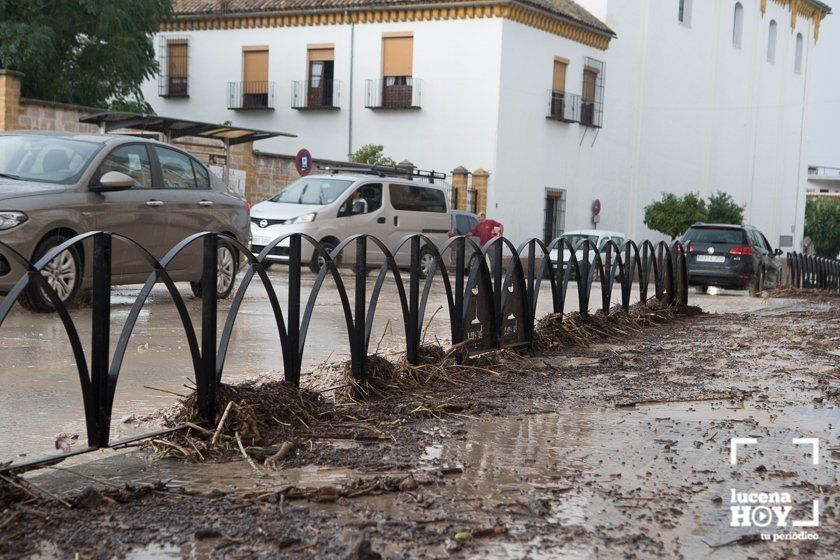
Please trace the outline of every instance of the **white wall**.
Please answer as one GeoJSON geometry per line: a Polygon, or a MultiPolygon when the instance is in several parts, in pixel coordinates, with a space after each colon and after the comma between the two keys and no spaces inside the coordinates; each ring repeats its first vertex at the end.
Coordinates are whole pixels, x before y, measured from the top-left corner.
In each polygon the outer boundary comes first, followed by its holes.
{"type": "MultiPolygon", "coordinates": [[[[809,86],[807,107],[806,142],[805,154],[807,164],[832,167],[840,167],[840,23],[838,23],[840,4],[837,0],[822,0],[832,7],[835,12],[824,19],[821,23],[819,41],[813,51],[809,74],[809,86]]],[[[809,40],[809,46],[813,48],[813,42],[809,40]]]]}
{"type": "Polygon", "coordinates": [[[498,95],[501,19],[486,19],[370,24],[355,25],[353,84],[352,146],[349,145],[350,115],[350,47],[351,29],[350,25],[201,31],[168,34],[174,36],[190,36],[189,81],[190,99],[163,98],[158,95],[157,79],[148,81],[143,88],[144,95],[158,114],[219,123],[230,120],[234,125],[295,133],[297,138],[277,138],[256,143],[257,149],[293,155],[302,147],[307,147],[315,157],[344,160],[350,152],[367,143],[384,144],[385,153],[398,161],[408,159],[423,170],[431,168],[448,172],[460,165],[473,169],[491,166],[494,151],[498,95]],[[365,108],[365,80],[381,78],[382,33],[411,30],[414,35],[414,77],[422,81],[421,110],[377,111],[365,108]],[[306,79],[307,44],[335,43],[335,78],[341,82],[340,111],[299,111],[291,108],[293,81],[306,79]],[[236,111],[227,109],[227,82],[242,80],[242,46],[269,45],[269,80],[275,82],[274,111],[236,111]]]}
{"type": "MultiPolygon", "coordinates": [[[[626,140],[637,144],[636,153],[627,165],[634,173],[629,213],[635,218],[628,233],[636,237],[657,236],[642,225],[643,207],[666,192],[684,193],[698,190],[703,196],[719,190],[730,193],[740,204],[746,204],[745,220],[762,229],[775,247],[781,235],[790,235],[802,211],[797,204],[804,168],[800,161],[804,76],[795,74],[793,62],[796,32],[810,35],[810,21],[800,17],[792,33],[788,9],[768,1],[766,14],[761,17],[758,0],[742,0],[744,28],[741,49],[732,46],[732,30],[735,1],[725,0],[694,2],[690,27],[677,22],[677,0],[652,2],[646,2],[641,10],[636,2],[611,2],[607,23],[619,34],[608,52],[607,116],[623,111],[636,112],[635,136],[626,140]],[[770,19],[778,21],[776,62],[767,62],[767,34],[770,19]],[[674,9],[661,9],[665,3],[674,9]]],[[[614,129],[608,122],[600,136],[620,142],[627,132],[614,129]]]]}
{"type": "MultiPolygon", "coordinates": [[[[591,227],[590,210],[594,197],[599,196],[604,203],[601,227],[605,230],[627,226],[628,219],[620,210],[622,203],[620,166],[611,166],[605,160],[612,156],[619,158],[626,147],[605,142],[603,136],[595,137],[595,131],[574,123],[564,123],[546,118],[549,111],[548,93],[552,86],[554,56],[569,59],[566,77],[566,92],[581,94],[585,56],[603,60],[606,53],[597,49],[510,21],[504,21],[498,139],[495,167],[491,171],[491,191],[488,203],[488,215],[505,223],[507,235],[518,241],[528,237],[543,237],[545,188],[566,190],[566,230],[591,227]]],[[[605,115],[605,127],[625,127],[626,115],[609,113],[605,115]]],[[[609,64],[606,70],[606,90],[609,97],[611,79],[609,64]]]]}

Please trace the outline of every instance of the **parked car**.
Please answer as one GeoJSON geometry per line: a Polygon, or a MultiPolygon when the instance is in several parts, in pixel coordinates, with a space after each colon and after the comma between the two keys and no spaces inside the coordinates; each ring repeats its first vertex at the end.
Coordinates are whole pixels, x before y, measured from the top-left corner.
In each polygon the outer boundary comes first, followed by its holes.
{"type": "MultiPolygon", "coordinates": [[[[192,234],[207,230],[229,234],[245,244],[248,240],[248,218],[245,200],[232,192],[201,163],[189,154],[161,142],[129,136],[16,131],[0,135],[0,240],[34,262],[58,245],[78,234],[99,230],[121,234],[134,240],[159,259],[180,241],[192,234]]],[[[67,249],[45,266],[42,273],[64,303],[70,303],[81,289],[88,289],[91,281],[91,244],[86,242],[67,249]]],[[[144,283],[152,270],[135,249],[120,241],[114,241],[112,252],[112,281],[114,285],[144,283]]],[[[168,270],[174,281],[190,281],[194,293],[201,294],[202,243],[194,243],[172,262],[168,270]]],[[[219,272],[217,286],[219,298],[227,296],[232,291],[239,261],[237,250],[228,243],[218,249],[219,272]]],[[[0,295],[5,295],[26,271],[0,249],[0,295]]],[[[17,300],[26,308],[38,312],[49,312],[54,308],[44,291],[31,283],[17,300]]]]}
{"type": "MultiPolygon", "coordinates": [[[[569,241],[569,242],[575,249],[575,255],[578,263],[582,264],[584,256],[583,246],[584,240],[589,240],[593,247],[602,252],[608,241],[614,241],[619,248],[622,248],[625,243],[627,238],[625,234],[616,231],[600,230],[574,230],[565,232],[561,236],[569,241]]],[[[556,248],[551,251],[550,256],[552,263],[556,270],[563,270],[558,268],[561,263],[565,269],[571,257],[569,250],[562,244],[562,262],[559,257],[559,250],[556,248]]],[[[598,278],[598,271],[597,267],[592,267],[590,275],[594,279],[598,278]]],[[[589,252],[589,262],[593,264],[595,255],[593,250],[589,252]]],[[[576,273],[573,268],[571,278],[575,278],[576,273]]]]}
{"type": "Polygon", "coordinates": [[[691,285],[697,286],[704,290],[709,286],[715,286],[727,288],[748,288],[752,296],[766,288],[779,286],[782,266],[779,256],[783,252],[779,249],[773,250],[763,234],[756,228],[746,225],[712,224],[696,223],[690,227],[682,237],[682,242],[688,246],[689,258],[689,281],[691,285]]]}
{"type": "MultiPolygon", "coordinates": [[[[378,238],[389,248],[408,233],[424,233],[438,246],[447,239],[451,224],[447,197],[441,187],[406,174],[391,176],[381,172],[366,173],[360,170],[352,172],[341,172],[306,176],[287,186],[272,198],[254,205],[251,212],[252,251],[257,255],[274,239],[287,233],[304,233],[316,239],[328,251],[332,251],[344,238],[357,234],[369,234],[378,238]]],[[[302,244],[302,259],[313,272],[318,272],[323,264],[323,259],[308,242],[302,244]]],[[[289,243],[288,238],[273,248],[266,258],[267,263],[289,262],[289,243]]],[[[367,245],[367,265],[378,266],[384,262],[382,250],[370,241],[367,245]]],[[[425,274],[433,259],[428,246],[421,247],[421,268],[425,274]]],[[[408,267],[410,263],[409,248],[407,244],[395,257],[399,267],[408,267]]],[[[349,264],[355,262],[355,245],[346,248],[340,259],[349,264]]]]}

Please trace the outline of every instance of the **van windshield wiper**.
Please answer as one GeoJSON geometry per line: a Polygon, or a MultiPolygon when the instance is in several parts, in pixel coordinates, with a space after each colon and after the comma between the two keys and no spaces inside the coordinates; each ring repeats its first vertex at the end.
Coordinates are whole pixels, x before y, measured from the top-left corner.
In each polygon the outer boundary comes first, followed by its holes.
{"type": "Polygon", "coordinates": [[[5,173],[0,173],[0,178],[7,178],[15,180],[21,181],[25,180],[21,177],[13,174],[5,173]]]}

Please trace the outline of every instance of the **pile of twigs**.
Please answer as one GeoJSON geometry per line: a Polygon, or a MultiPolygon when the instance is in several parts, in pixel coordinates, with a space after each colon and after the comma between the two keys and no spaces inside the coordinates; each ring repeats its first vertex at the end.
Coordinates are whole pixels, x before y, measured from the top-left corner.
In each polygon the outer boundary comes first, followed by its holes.
{"type": "Polygon", "coordinates": [[[840,298],[840,294],[825,290],[813,288],[800,288],[789,285],[763,291],[761,295],[772,298],[814,298],[818,299],[833,298],[835,299],[840,298]]]}
{"type": "Polygon", "coordinates": [[[298,389],[283,381],[247,381],[238,385],[222,385],[218,388],[216,405],[217,417],[213,428],[201,426],[195,393],[182,400],[173,414],[165,419],[168,426],[187,426],[186,430],[175,432],[166,437],[151,440],[150,445],[159,456],[198,460],[238,453],[245,447],[265,447],[283,440],[297,429],[302,427],[307,429],[318,420],[331,414],[331,409],[319,393],[303,389],[298,389]]]}
{"type": "Polygon", "coordinates": [[[654,299],[646,303],[638,303],[630,307],[626,313],[620,306],[614,306],[608,314],[600,310],[593,314],[585,315],[576,312],[567,315],[551,314],[544,317],[537,323],[534,335],[534,348],[540,350],[554,349],[565,346],[587,346],[600,340],[627,336],[652,325],[671,321],[680,316],[693,315],[702,312],[699,308],[691,306],[664,306],[654,299]]]}

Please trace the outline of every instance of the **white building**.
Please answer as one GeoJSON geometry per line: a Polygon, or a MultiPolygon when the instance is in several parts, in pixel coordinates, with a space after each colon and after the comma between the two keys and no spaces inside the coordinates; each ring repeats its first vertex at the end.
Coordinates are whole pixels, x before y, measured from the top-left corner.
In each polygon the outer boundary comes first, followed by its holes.
{"type": "Polygon", "coordinates": [[[449,170],[459,166],[490,171],[487,213],[506,224],[506,234],[517,240],[591,226],[594,198],[603,203],[599,228],[624,231],[633,238],[658,237],[642,225],[643,207],[664,192],[726,191],[747,207],[746,220],[764,231],[772,243],[791,248],[801,240],[807,163],[803,158],[803,128],[809,63],[821,20],[830,10],[817,0],[506,0],[497,1],[365,0],[175,0],[176,19],[159,36],[160,77],[145,84],[144,96],[161,115],[294,132],[299,138],[266,140],[258,149],[291,155],[304,146],[317,158],[342,159],[365,143],[383,144],[387,155],[425,169],[449,170]],[[546,225],[547,208],[556,210],[546,225]]]}
{"type": "MultiPolygon", "coordinates": [[[[809,70],[813,75],[808,84],[806,132],[806,160],[808,164],[808,193],[840,193],[840,67],[838,61],[840,54],[840,29],[834,18],[827,18],[821,28],[820,48],[815,51],[809,70]]],[[[837,0],[826,0],[826,3],[834,7],[838,5],[837,0]]]]}

